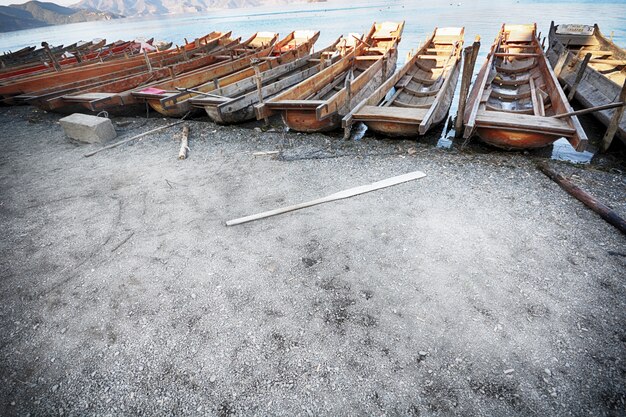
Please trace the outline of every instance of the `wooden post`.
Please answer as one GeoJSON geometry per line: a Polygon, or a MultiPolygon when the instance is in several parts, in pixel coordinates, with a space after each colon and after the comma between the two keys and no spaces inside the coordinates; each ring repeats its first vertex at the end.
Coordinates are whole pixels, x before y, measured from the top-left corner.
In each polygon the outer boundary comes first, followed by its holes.
{"type": "Polygon", "coordinates": [[[189,126],[184,124],[183,129],[181,141],[181,145],[178,157],[179,160],[183,160],[186,159],[187,155],[187,151],[189,150],[188,146],[189,126]]]}
{"type": "Polygon", "coordinates": [[[143,52],[144,58],[146,62],[147,67],[149,72],[151,72],[153,71],[150,60],[146,51],[145,49],[143,52]]]}
{"type": "MultiPolygon", "coordinates": [[[[606,151],[610,146],[615,135],[619,127],[619,124],[623,115],[624,111],[622,108],[617,108],[614,112],[612,118],[605,134],[602,141],[602,151],[606,151]]],[[[626,81],[625,81],[617,101],[620,102],[626,102],[626,81]]]]}
{"type": "Polygon", "coordinates": [[[53,53],[51,51],[47,42],[42,42],[41,44],[44,49],[45,49],[46,53],[50,59],[52,64],[57,72],[61,71],[61,67],[53,53]]]}
{"type": "Polygon", "coordinates": [[[591,59],[592,55],[591,53],[587,53],[584,58],[580,66],[579,70],[577,74],[574,82],[568,95],[568,101],[572,101],[574,99],[577,88],[579,84],[582,79],[590,59],[591,59]]]}
{"type": "Polygon", "coordinates": [[[464,116],[467,97],[471,83],[473,74],[473,70],[480,46],[480,38],[477,37],[472,46],[465,48],[463,52],[463,65],[462,80],[460,92],[458,109],[455,124],[455,137],[459,139],[462,135],[464,116]]]}
{"type": "MultiPolygon", "coordinates": [[[[261,72],[259,66],[259,60],[255,59],[251,62],[255,73],[255,78],[258,96],[259,104],[261,104],[264,102],[263,97],[261,72]]],[[[265,126],[269,126],[269,118],[264,116],[264,122],[265,126]]]]}

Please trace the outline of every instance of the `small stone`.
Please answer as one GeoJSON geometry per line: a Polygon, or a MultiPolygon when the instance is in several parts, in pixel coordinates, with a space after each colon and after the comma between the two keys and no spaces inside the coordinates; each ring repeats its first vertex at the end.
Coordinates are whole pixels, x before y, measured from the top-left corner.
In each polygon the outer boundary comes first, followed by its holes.
{"type": "Polygon", "coordinates": [[[546,368],[545,367],[544,371],[548,376],[552,376],[552,373],[550,369],[546,368]]]}
{"type": "Polygon", "coordinates": [[[192,293],[191,296],[192,299],[196,299],[196,294],[194,293],[192,293]]]}
{"type": "Polygon", "coordinates": [[[428,352],[424,351],[420,351],[417,353],[421,356],[427,356],[428,354],[428,352]]]}
{"type": "Polygon", "coordinates": [[[210,378],[210,382],[213,383],[216,381],[216,376],[214,375],[213,374],[210,378]]]}
{"type": "Polygon", "coordinates": [[[61,334],[65,334],[67,332],[67,328],[64,328],[61,330],[61,334]]]}
{"type": "Polygon", "coordinates": [[[14,402],[13,400],[10,404],[11,406],[15,406],[16,404],[15,400],[14,402]]]}
{"type": "Polygon", "coordinates": [[[54,363],[56,359],[57,358],[51,358],[51,362],[54,363]]]}
{"type": "Polygon", "coordinates": [[[257,127],[255,127],[254,130],[256,132],[262,132],[261,128],[257,127]]]}
{"type": "Polygon", "coordinates": [[[510,368],[512,369],[508,369],[504,370],[504,374],[510,374],[514,372],[514,369],[510,368]]]}
{"type": "Polygon", "coordinates": [[[52,386],[52,392],[56,392],[58,390],[59,386],[58,384],[54,384],[56,385],[52,386]]]}

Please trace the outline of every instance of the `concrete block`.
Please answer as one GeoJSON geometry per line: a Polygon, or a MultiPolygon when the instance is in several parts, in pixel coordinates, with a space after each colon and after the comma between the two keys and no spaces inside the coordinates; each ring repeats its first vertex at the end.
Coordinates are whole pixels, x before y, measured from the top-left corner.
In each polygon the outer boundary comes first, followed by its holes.
{"type": "Polygon", "coordinates": [[[91,143],[103,142],[115,138],[117,134],[113,125],[110,119],[106,118],[83,114],[75,113],[59,120],[64,130],[66,135],[71,138],[82,142],[91,143]]]}

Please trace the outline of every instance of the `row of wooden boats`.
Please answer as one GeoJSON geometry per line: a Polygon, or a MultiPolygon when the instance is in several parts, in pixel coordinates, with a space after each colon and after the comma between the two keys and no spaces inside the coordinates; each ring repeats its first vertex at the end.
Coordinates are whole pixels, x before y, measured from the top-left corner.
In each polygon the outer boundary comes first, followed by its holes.
{"type": "MultiPolygon", "coordinates": [[[[0,80],[0,96],[6,104],[29,103],[44,109],[57,111],[128,112],[132,107],[143,108],[146,104],[167,117],[181,117],[203,111],[216,123],[227,124],[279,115],[290,129],[303,132],[331,131],[343,126],[347,135],[354,123],[363,122],[373,131],[390,136],[413,137],[423,135],[447,117],[461,73],[465,28],[436,28],[400,70],[396,71],[398,48],[405,22],[374,23],[364,35],[354,34],[344,35],[315,53],[314,48],[320,32],[295,31],[280,39],[277,33],[260,32],[243,41],[226,33],[214,32],[176,49],[152,52],[63,69],[59,71],[28,74],[0,80]]],[[[594,41],[588,39],[582,43],[562,38],[557,25],[550,30],[550,49],[546,55],[538,37],[536,25],[516,25],[504,24],[497,35],[467,97],[461,97],[463,137],[477,136],[489,144],[509,149],[542,147],[564,136],[578,151],[585,148],[587,138],[559,82],[573,84],[579,57],[588,51],[594,55],[586,69],[610,80],[614,85],[604,88],[602,97],[587,99],[589,87],[581,83],[575,95],[583,105],[592,106],[615,101],[615,84],[618,92],[624,81],[624,52],[602,36],[596,26],[593,31],[594,41]]],[[[468,73],[463,72],[469,89],[473,71],[473,61],[468,73]]],[[[613,113],[607,109],[600,117],[609,120],[613,113]]],[[[622,124],[617,135],[625,133],[622,124]]],[[[592,76],[583,77],[589,84],[592,76]]]]}

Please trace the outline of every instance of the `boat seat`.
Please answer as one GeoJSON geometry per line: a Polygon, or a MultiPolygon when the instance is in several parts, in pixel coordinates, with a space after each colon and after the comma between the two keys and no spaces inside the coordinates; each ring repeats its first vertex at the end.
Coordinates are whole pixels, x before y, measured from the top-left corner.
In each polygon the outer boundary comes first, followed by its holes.
{"type": "Polygon", "coordinates": [[[83,102],[89,102],[101,100],[105,100],[110,98],[118,96],[118,93],[99,93],[87,93],[72,95],[63,96],[62,99],[66,102],[74,102],[78,103],[83,102]]]}
{"type": "Polygon", "coordinates": [[[506,128],[523,130],[536,131],[557,135],[570,136],[576,133],[575,129],[569,126],[565,119],[559,119],[552,117],[546,117],[522,114],[514,114],[506,112],[483,110],[479,110],[476,117],[476,127],[499,128],[506,128]]]}
{"type": "Polygon", "coordinates": [[[423,120],[429,109],[419,108],[406,108],[390,107],[368,106],[364,106],[354,114],[354,120],[363,121],[384,121],[406,123],[413,123],[418,124],[423,120]]]}

